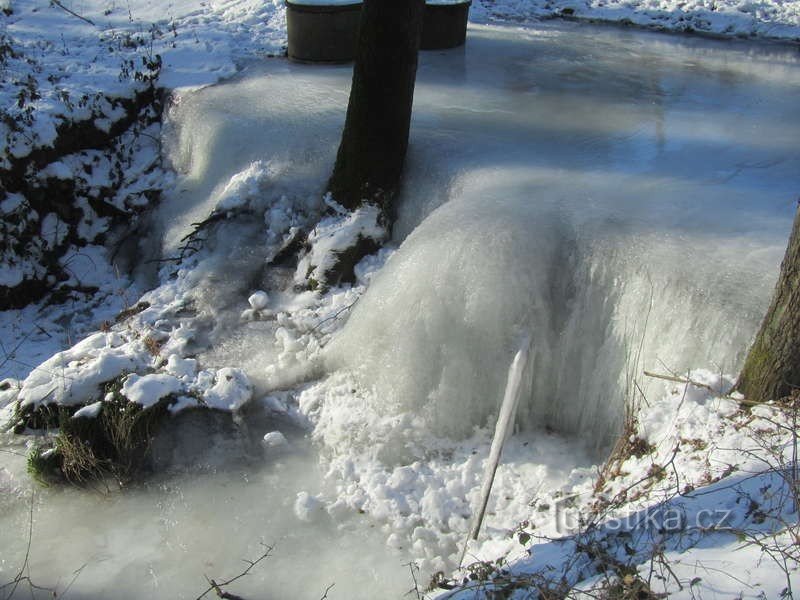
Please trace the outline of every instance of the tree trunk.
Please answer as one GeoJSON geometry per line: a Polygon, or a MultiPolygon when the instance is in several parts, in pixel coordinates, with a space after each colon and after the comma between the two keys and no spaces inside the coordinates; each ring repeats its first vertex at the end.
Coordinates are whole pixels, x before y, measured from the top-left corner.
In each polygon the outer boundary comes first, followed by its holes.
{"type": "Polygon", "coordinates": [[[735,389],[751,400],[760,402],[779,399],[787,396],[800,385],[800,205],[796,214],[786,254],[783,261],[779,278],[771,303],[754,343],[749,352],[735,389]]]}
{"type": "Polygon", "coordinates": [[[364,0],[352,85],[344,130],[329,188],[337,202],[349,210],[357,208],[365,201],[376,203],[387,217],[391,212],[391,201],[399,183],[407,148],[417,65],[417,57],[423,19],[425,0],[364,0]]]}

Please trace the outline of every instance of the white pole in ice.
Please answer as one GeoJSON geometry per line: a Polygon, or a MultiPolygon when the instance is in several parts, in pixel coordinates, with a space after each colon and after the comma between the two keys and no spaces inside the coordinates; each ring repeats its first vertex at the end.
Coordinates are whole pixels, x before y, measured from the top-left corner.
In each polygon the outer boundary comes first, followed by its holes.
{"type": "Polygon", "coordinates": [[[513,425],[519,402],[519,394],[523,373],[529,358],[531,338],[526,336],[522,341],[518,350],[510,366],[503,400],[498,417],[488,459],[486,465],[480,499],[480,506],[473,521],[469,536],[465,543],[459,563],[459,567],[462,565],[470,540],[477,540],[488,503],[494,479],[500,460],[504,444],[513,431],[513,425]]]}

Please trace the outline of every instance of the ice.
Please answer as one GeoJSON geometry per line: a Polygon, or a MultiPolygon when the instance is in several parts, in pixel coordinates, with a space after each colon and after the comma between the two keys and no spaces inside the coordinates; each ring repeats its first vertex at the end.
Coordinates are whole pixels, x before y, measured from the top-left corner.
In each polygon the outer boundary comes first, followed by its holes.
{"type": "MultiPolygon", "coordinates": [[[[329,584],[341,598],[402,597],[412,586],[406,565],[414,559],[424,575],[454,567],[475,504],[506,375],[523,330],[531,335],[531,388],[519,405],[519,431],[508,440],[490,501],[479,556],[489,558],[521,546],[507,535],[523,518],[550,526],[537,501],[592,488],[595,468],[617,427],[633,376],[644,367],[679,371],[703,364],[734,372],[766,306],[789,229],[798,182],[800,110],[792,94],[800,82],[797,54],[780,48],[663,37],[621,30],[548,24],[530,28],[472,27],[466,48],[421,55],[410,152],[391,246],[358,266],[358,284],[321,295],[291,291],[294,271],[266,273],[265,264],[286,232],[317,222],[344,117],[351,72],[348,67],[316,67],[271,60],[249,65],[237,78],[217,87],[176,94],[164,143],[181,174],[153,222],[165,223],[164,247],[174,252],[193,225],[218,209],[237,215],[210,234],[203,253],[148,299],[189,313],[160,350],[179,408],[203,402],[222,411],[240,408],[253,397],[276,421],[260,425],[239,414],[261,454],[214,450],[211,435],[194,438],[215,460],[187,460],[186,474],[170,473],[122,494],[46,489],[38,491],[30,570],[37,583],[65,582],[85,563],[73,590],[77,597],[197,597],[210,577],[232,577],[262,551],[261,543],[276,544],[274,555],[241,581],[241,596],[321,597],[329,584]],[[268,293],[270,314],[242,318],[254,289],[268,293]],[[264,452],[265,433],[287,446],[264,452]],[[179,395],[191,380],[198,397],[179,395]]],[[[98,334],[34,370],[19,397],[77,402],[97,395],[99,383],[131,371],[146,372],[162,359],[140,364],[115,349],[114,333],[98,334]],[[64,376],[53,390],[53,372],[64,376]]],[[[640,381],[654,407],[645,438],[668,450],[675,436],[695,436],[722,423],[731,406],[686,393],[691,411],[673,432],[679,398],[640,381]]],[[[1,500],[3,557],[25,556],[27,523],[24,456],[4,453],[1,500]]]]}
{"type": "Polygon", "coordinates": [[[501,404],[483,479],[480,496],[480,505],[473,508],[473,522],[470,533],[471,539],[477,540],[488,502],[498,465],[501,458],[505,442],[511,437],[522,390],[526,381],[525,372],[531,373],[528,367],[531,341],[530,337],[525,336],[520,344],[509,368],[502,404],[501,404]]]}
{"type": "MultiPolygon", "coordinates": [[[[790,149],[799,133],[800,111],[788,90],[799,81],[795,58],[737,47],[722,50],[704,41],[683,45],[649,35],[626,36],[623,48],[617,34],[568,27],[519,30],[474,29],[463,52],[435,55],[422,61],[416,96],[408,177],[394,238],[402,244],[375,279],[341,334],[328,348],[331,368],[351,367],[365,388],[374,388],[382,414],[419,414],[429,431],[461,438],[489,423],[497,407],[519,327],[529,328],[533,339],[534,391],[520,406],[520,425],[528,429],[545,426],[582,436],[599,448],[608,447],[619,427],[624,401],[632,393],[631,375],[644,369],[684,371],[691,366],[717,364],[722,372],[735,372],[764,312],[786,242],[797,190],[798,154],[790,149]]],[[[652,383],[640,381],[646,395],[652,383]]]]}
{"type": "Polygon", "coordinates": [[[96,418],[99,414],[101,410],[103,402],[99,401],[94,403],[89,404],[75,412],[72,418],[96,418]]]}
{"type": "Polygon", "coordinates": [[[222,86],[211,87],[198,93],[177,96],[169,113],[167,128],[167,149],[174,165],[184,176],[176,193],[164,206],[163,221],[169,224],[165,233],[165,246],[168,251],[174,249],[192,225],[209,215],[218,198],[225,198],[225,190],[236,190],[240,196],[244,182],[251,187],[255,179],[268,199],[288,192],[292,197],[311,198],[318,203],[336,149],[335,144],[343,124],[349,86],[349,67],[333,67],[301,70],[280,60],[262,66],[253,66],[246,77],[240,77],[222,86]],[[258,161],[267,161],[272,170],[281,174],[280,181],[270,187],[268,178],[258,179],[258,161]]]}
{"type": "MultiPolygon", "coordinates": [[[[109,597],[132,600],[146,596],[176,598],[199,596],[208,585],[204,576],[225,580],[243,571],[246,559],[253,560],[265,552],[262,543],[275,546],[272,554],[229,590],[245,597],[259,598],[268,591],[281,598],[321,597],[328,586],[335,583],[336,597],[355,598],[371,596],[366,590],[382,590],[391,597],[401,597],[408,589],[409,579],[400,554],[374,563],[352,575],[353,556],[380,556],[385,553],[384,535],[370,527],[365,517],[351,513],[336,526],[313,501],[323,474],[303,457],[284,455],[280,461],[260,467],[247,466],[228,456],[214,472],[202,471],[199,463],[191,465],[198,471],[157,479],[146,485],[111,494],[42,488],[35,489],[35,516],[29,568],[47,585],[59,586],[59,576],[82,569],[71,591],[81,598],[109,597]],[[308,500],[303,506],[315,520],[312,526],[293,515],[297,489],[307,490],[308,500]],[[312,564],[316,566],[310,570],[300,568],[312,564]]],[[[30,498],[24,455],[0,472],[3,558],[13,571],[17,558],[25,555],[30,498]]],[[[44,591],[37,598],[53,597],[44,591]]]]}

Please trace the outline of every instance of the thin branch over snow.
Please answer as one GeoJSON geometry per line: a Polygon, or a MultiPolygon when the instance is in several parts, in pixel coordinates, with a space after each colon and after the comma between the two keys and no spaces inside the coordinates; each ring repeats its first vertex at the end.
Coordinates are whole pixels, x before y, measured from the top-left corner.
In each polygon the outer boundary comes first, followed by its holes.
{"type": "Polygon", "coordinates": [[[73,11],[65,6],[58,0],[51,0],[51,5],[55,6],[63,10],[69,14],[83,21],[92,26],[95,26],[95,23],[91,20],[73,11]]]}

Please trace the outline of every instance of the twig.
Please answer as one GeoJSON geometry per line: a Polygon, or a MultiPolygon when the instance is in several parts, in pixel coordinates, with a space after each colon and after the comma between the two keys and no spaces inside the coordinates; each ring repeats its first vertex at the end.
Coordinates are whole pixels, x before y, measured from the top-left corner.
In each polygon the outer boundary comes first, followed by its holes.
{"type": "Polygon", "coordinates": [[[92,26],[95,26],[95,23],[89,19],[73,11],[65,6],[58,0],[51,0],[51,4],[63,10],[69,14],[87,23],[92,26]]]}
{"type": "Polygon", "coordinates": [[[4,360],[0,364],[0,369],[8,362],[13,359],[17,350],[22,346],[33,333],[33,331],[29,331],[17,344],[10,352],[4,352],[5,356],[4,360]]]}
{"type": "Polygon", "coordinates": [[[308,333],[313,333],[321,327],[325,323],[332,320],[336,319],[340,314],[353,307],[359,300],[362,296],[358,296],[353,302],[346,306],[342,308],[332,315],[322,320],[318,323],[313,328],[308,331],[308,333]]]}
{"type": "Polygon", "coordinates": [[[209,587],[195,600],[200,600],[206,596],[209,592],[215,592],[218,597],[229,600],[243,600],[239,597],[221,589],[230,584],[247,575],[250,571],[255,566],[270,555],[274,547],[262,543],[262,546],[266,549],[263,554],[253,561],[245,559],[242,561],[248,564],[247,568],[242,572],[228,580],[218,583],[206,576],[209,587]]]}
{"type": "Polygon", "coordinates": [[[325,590],[323,596],[319,599],[322,600],[327,600],[328,596],[328,592],[335,586],[335,583],[331,583],[325,590]]]}
{"type": "Polygon", "coordinates": [[[33,528],[33,518],[35,499],[35,491],[31,489],[31,499],[29,513],[28,538],[26,551],[23,563],[13,580],[0,586],[1,591],[11,586],[10,592],[5,596],[5,600],[10,600],[14,595],[19,586],[23,581],[26,582],[31,590],[31,595],[33,595],[33,589],[46,591],[55,597],[55,590],[36,585],[32,580],[30,574],[30,556],[32,544],[33,528]]]}
{"type": "Polygon", "coordinates": [[[64,600],[64,598],[87,565],[89,563],[84,563],[81,567],[74,571],[73,577],[60,596],[61,600],[64,600]]]}
{"type": "Polygon", "coordinates": [[[414,586],[406,595],[410,595],[411,593],[415,593],[417,600],[422,600],[422,596],[419,589],[419,585],[416,577],[415,570],[416,565],[413,561],[408,563],[408,567],[409,567],[414,586]]]}
{"type": "Polygon", "coordinates": [[[643,374],[648,377],[660,379],[673,382],[691,385],[700,388],[708,390],[718,397],[734,400],[742,404],[750,406],[759,406],[761,403],[744,399],[734,398],[729,391],[729,393],[724,393],[707,384],[687,378],[644,371],[643,374]]]}

